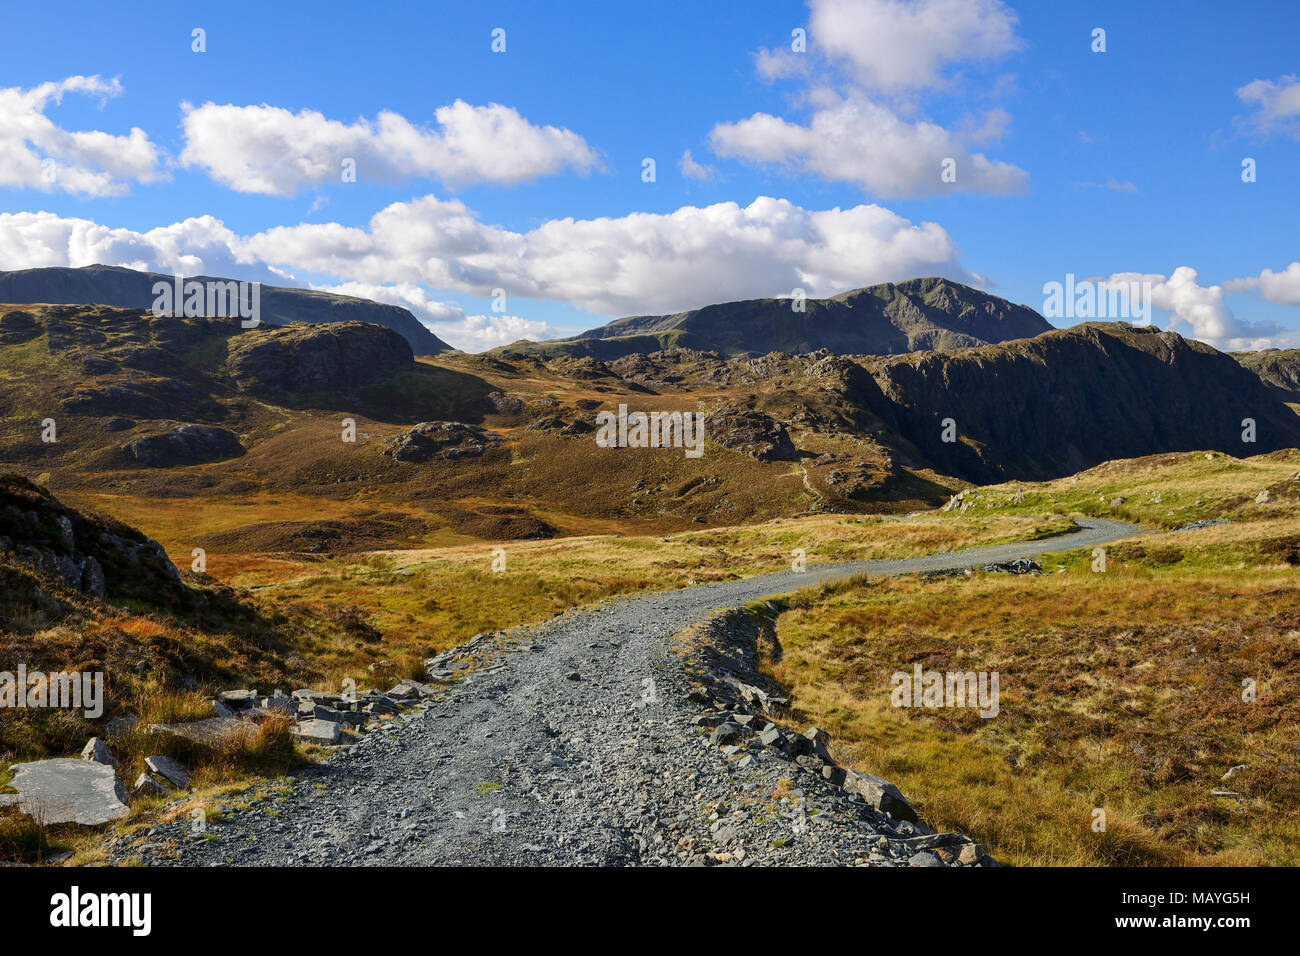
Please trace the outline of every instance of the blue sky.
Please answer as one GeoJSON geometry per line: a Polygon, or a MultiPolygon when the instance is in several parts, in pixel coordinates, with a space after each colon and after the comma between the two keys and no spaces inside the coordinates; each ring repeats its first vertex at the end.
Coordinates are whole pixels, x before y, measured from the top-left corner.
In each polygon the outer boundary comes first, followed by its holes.
{"type": "Polygon", "coordinates": [[[0,86],[0,269],[99,261],[334,288],[405,304],[452,344],[474,349],[590,327],[623,314],[670,311],[745,296],[834,293],[873,282],[942,273],[1042,310],[1045,282],[1139,274],[1151,284],[1155,321],[1224,348],[1300,345],[1298,237],[1300,134],[1300,7],[1291,2],[1072,3],[977,0],[704,3],[682,12],[606,3],[315,4],[308,10],[249,3],[133,5],[129,14],[86,3],[5,5],[8,39],[0,86]],[[955,158],[956,183],[941,182],[940,160],[955,158]],[[1256,160],[1256,182],[1241,181],[1244,158],[1256,160]],[[806,51],[791,50],[793,29],[806,31],[806,51]],[[505,29],[505,52],[491,50],[493,29],[505,29]],[[1105,29],[1105,52],[1092,51],[1094,28],[1105,29]],[[344,183],[339,167],[351,158],[357,181],[344,183]],[[194,28],[205,30],[206,51],[192,50],[194,28]],[[643,182],[644,159],[655,159],[655,182],[643,182]]]}

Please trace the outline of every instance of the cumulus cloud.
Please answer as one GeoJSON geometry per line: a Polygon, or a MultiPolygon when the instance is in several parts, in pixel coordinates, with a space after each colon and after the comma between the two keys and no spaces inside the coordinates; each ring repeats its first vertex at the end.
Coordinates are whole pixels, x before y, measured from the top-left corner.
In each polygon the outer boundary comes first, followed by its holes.
{"type": "Polygon", "coordinates": [[[164,178],[163,156],[142,129],[134,127],[125,136],[98,131],[67,131],[45,115],[48,108],[61,102],[65,92],[100,97],[101,103],[122,93],[120,81],[80,75],[26,89],[15,87],[0,90],[0,186],[31,188],[88,196],[114,196],[128,193],[132,182],[145,183],[164,178]]]}
{"type": "Polygon", "coordinates": [[[684,177],[704,181],[708,181],[717,177],[717,171],[713,167],[697,162],[693,157],[690,149],[685,149],[679,161],[679,169],[684,177]]]}
{"type": "Polygon", "coordinates": [[[1243,125],[1263,134],[1278,133],[1300,140],[1300,79],[1295,75],[1285,75],[1274,81],[1258,79],[1237,89],[1235,93],[1241,102],[1253,108],[1253,112],[1238,121],[1239,125],[1243,125]]]}
{"type": "Polygon", "coordinates": [[[853,183],[872,195],[884,198],[936,196],[954,191],[1005,194],[1022,192],[1029,174],[1012,164],[990,159],[976,148],[1004,138],[1012,117],[1000,107],[966,119],[953,130],[915,114],[922,96],[947,85],[954,64],[990,61],[1020,48],[1014,13],[998,0],[811,0],[808,51],[761,49],[755,57],[755,70],[766,80],[802,75],[806,86],[795,101],[809,112],[804,121],[761,112],[739,121],[717,123],[709,139],[714,154],[757,164],[774,164],[831,181],[853,183]]]}
{"type": "Polygon", "coordinates": [[[988,139],[992,134],[989,123],[1002,124],[1002,116],[985,117],[985,124],[963,136],[931,122],[905,120],[887,107],[856,93],[834,99],[815,111],[806,126],[761,112],[739,122],[718,124],[711,132],[712,149],[717,155],[763,163],[777,163],[830,180],[854,183],[870,194],[886,198],[939,195],[955,190],[1009,195],[1025,190],[1029,174],[1012,164],[990,160],[984,153],[970,151],[967,144],[988,139]],[[955,181],[945,182],[940,176],[948,159],[954,162],[955,181]]]}
{"type": "Polygon", "coordinates": [[[349,275],[363,282],[415,282],[487,297],[498,287],[511,296],[564,302],[605,316],[654,311],[670,312],[728,299],[789,294],[797,286],[815,297],[854,287],[923,274],[941,274],[970,281],[974,279],[959,263],[959,251],[949,234],[935,223],[915,224],[876,204],[813,212],[781,199],[760,197],[743,207],[731,201],[704,207],[685,206],[669,214],[637,213],[618,218],[552,220],[523,233],[484,224],[462,203],[430,197],[393,204],[378,212],[365,228],[307,224],[273,229],[248,238],[246,247],[258,260],[326,274],[349,275]]]}
{"type": "Polygon", "coordinates": [[[945,69],[954,63],[993,60],[1020,49],[1021,43],[1015,31],[1019,19],[1001,0],[812,0],[809,29],[814,43],[831,59],[846,62],[861,85],[867,88],[889,90],[941,86],[945,69]]]}
{"type": "Polygon", "coordinates": [[[469,352],[479,352],[526,338],[536,340],[560,337],[563,333],[548,323],[513,315],[466,315],[461,304],[436,300],[425,287],[412,283],[376,284],[356,282],[345,282],[331,285],[311,284],[312,289],[372,300],[406,308],[436,335],[456,348],[469,352]]]}
{"type": "Polygon", "coordinates": [[[1149,283],[1153,308],[1169,313],[1168,328],[1205,342],[1222,350],[1260,349],[1272,346],[1294,335],[1273,322],[1254,323],[1238,319],[1225,300],[1226,287],[1235,284],[1201,286],[1197,269],[1187,266],[1179,266],[1167,277],[1161,274],[1119,273],[1111,275],[1107,281],[1113,283],[1149,283]]]}
{"type": "MultiPolygon", "coordinates": [[[[324,277],[319,287],[402,304],[434,325],[446,320],[462,323],[464,335],[488,338],[487,326],[457,316],[454,305],[439,302],[428,290],[447,290],[487,298],[502,288],[510,301],[520,299],[562,302],[604,316],[674,311],[732,299],[788,295],[797,287],[816,298],[863,285],[934,274],[970,282],[982,281],[961,266],[955,240],[936,222],[914,223],[877,204],[812,211],[782,199],[759,197],[745,207],[733,202],[683,207],[668,214],[636,213],[617,218],[551,220],[525,233],[487,224],[461,202],[428,196],[382,208],[364,227],[304,223],[239,237],[213,217],[199,217],[141,233],[47,213],[0,214],[0,258],[13,268],[104,263],[190,274],[205,273],[278,282],[295,273],[324,277]]],[[[549,334],[547,330],[521,325],[523,333],[549,334]]]]}
{"type": "Polygon", "coordinates": [[[416,125],[395,112],[381,111],[375,119],[344,123],[307,109],[296,113],[273,106],[204,105],[184,108],[183,123],[185,145],[180,158],[184,164],[204,169],[215,180],[241,192],[289,196],[306,186],[341,181],[346,160],[354,161],[357,180],[395,184],[417,179],[435,179],[452,188],[482,182],[512,185],[571,169],[583,173],[600,166],[597,155],[581,136],[567,129],[532,124],[513,109],[496,103],[478,107],[459,100],[436,110],[437,129],[416,125]]]}
{"type": "Polygon", "coordinates": [[[1225,288],[1235,291],[1241,290],[1257,292],[1263,300],[1284,305],[1300,305],[1300,261],[1291,263],[1280,273],[1265,267],[1258,276],[1234,279],[1224,283],[1225,288]]]}

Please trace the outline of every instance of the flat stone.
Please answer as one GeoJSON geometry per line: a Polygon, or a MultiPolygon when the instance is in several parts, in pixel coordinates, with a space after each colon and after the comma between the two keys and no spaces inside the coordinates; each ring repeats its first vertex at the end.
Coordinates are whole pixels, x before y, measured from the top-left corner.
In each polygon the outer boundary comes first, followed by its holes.
{"type": "Polygon", "coordinates": [[[181,737],[190,741],[207,745],[216,745],[238,734],[245,733],[250,726],[249,722],[241,719],[228,717],[214,717],[201,720],[187,722],[149,725],[148,729],[150,733],[167,734],[181,737]]]}
{"type": "Polygon", "coordinates": [[[126,794],[114,768],[94,761],[75,758],[55,758],[47,760],[16,764],[11,767],[15,774],[10,784],[18,794],[0,796],[0,804],[14,807],[46,825],[69,823],[92,826],[102,824],[127,815],[126,794]]]}
{"type": "Polygon", "coordinates": [[[218,698],[226,704],[237,709],[255,705],[258,699],[257,689],[240,689],[222,692],[218,698]]]}
{"type": "Polygon", "coordinates": [[[323,745],[333,745],[338,743],[340,738],[340,725],[336,722],[320,719],[309,719],[300,721],[292,728],[292,735],[304,743],[323,745]]]}
{"type": "Polygon", "coordinates": [[[934,852],[928,851],[922,851],[913,855],[908,861],[910,866],[917,867],[940,867],[945,866],[943,862],[934,852]]]}
{"type": "Polygon", "coordinates": [[[145,758],[145,762],[149,770],[181,789],[187,789],[190,785],[190,778],[188,770],[184,765],[172,758],[165,756],[154,755],[145,758]]]}

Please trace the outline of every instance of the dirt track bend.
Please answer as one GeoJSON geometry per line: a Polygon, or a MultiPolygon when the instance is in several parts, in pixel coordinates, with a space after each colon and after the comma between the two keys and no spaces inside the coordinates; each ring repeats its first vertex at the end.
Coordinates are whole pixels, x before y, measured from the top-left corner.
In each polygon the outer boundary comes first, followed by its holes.
{"type": "Polygon", "coordinates": [[[827,565],[610,600],[566,613],[543,625],[508,632],[487,646],[490,661],[409,715],[286,782],[265,786],[266,797],[209,823],[205,835],[192,833],[187,819],[153,828],[144,847],[120,844],[110,848],[110,860],[139,859],[154,865],[660,865],[723,860],[748,864],[939,865],[926,833],[877,813],[784,760],[758,752],[746,768],[721,752],[693,722],[705,708],[687,699],[681,661],[668,652],[672,635],[719,610],[852,574],[881,575],[965,567],[1100,545],[1137,533],[1132,524],[1081,518],[1078,530],[1050,539],[983,547],[907,559],[827,565]],[[646,677],[655,682],[656,702],[643,704],[646,677]],[[791,808],[801,804],[807,811],[797,821],[791,808]]]}

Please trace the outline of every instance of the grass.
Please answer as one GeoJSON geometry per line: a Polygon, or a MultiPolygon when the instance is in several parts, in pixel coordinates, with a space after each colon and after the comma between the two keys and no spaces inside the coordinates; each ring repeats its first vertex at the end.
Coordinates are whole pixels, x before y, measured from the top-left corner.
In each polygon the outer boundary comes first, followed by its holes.
{"type": "Polygon", "coordinates": [[[764,658],[764,668],[792,694],[795,721],[825,727],[840,763],[883,775],[899,785],[933,826],[965,832],[1004,862],[1022,865],[1295,865],[1300,862],[1300,706],[1297,644],[1300,640],[1299,513],[1285,486],[1298,464],[1293,453],[1240,462],[1181,456],[1112,465],[1060,482],[979,489],[974,514],[1057,504],[1064,509],[1105,495],[1126,497],[1127,517],[1160,524],[1156,509],[1173,501],[1175,522],[1196,513],[1233,522],[1175,534],[1147,534],[1109,547],[1105,573],[1093,573],[1090,552],[1077,551],[1049,559],[1043,576],[978,575],[859,580],[794,595],[776,625],[781,654],[764,658]],[[890,677],[919,663],[925,671],[999,672],[1000,713],[987,721],[971,709],[893,707],[890,677]],[[1254,496],[1266,486],[1276,489],[1271,501],[1257,505],[1254,496]],[[1105,810],[1105,831],[1092,828],[1096,808],[1105,810]],[[1249,767],[1223,783],[1223,774],[1242,763],[1249,767]]]}

